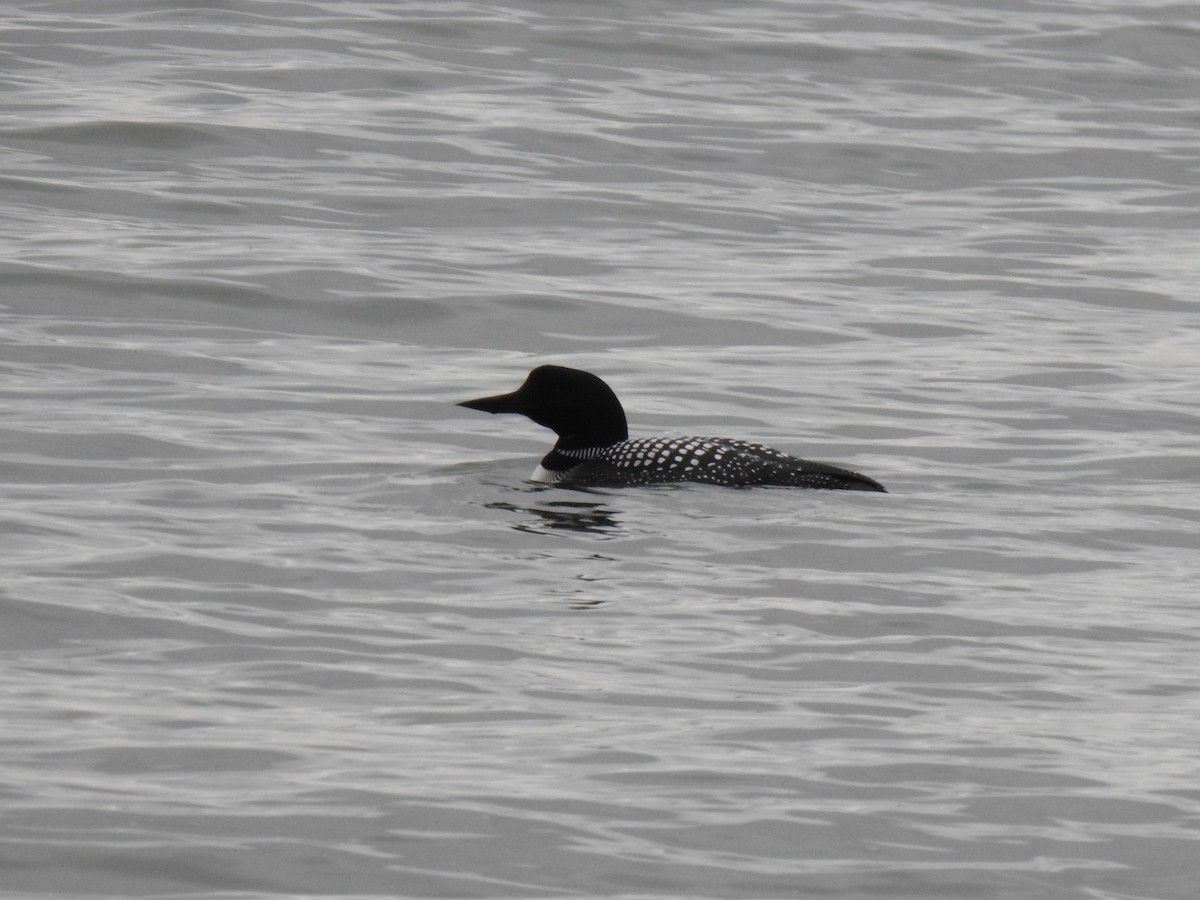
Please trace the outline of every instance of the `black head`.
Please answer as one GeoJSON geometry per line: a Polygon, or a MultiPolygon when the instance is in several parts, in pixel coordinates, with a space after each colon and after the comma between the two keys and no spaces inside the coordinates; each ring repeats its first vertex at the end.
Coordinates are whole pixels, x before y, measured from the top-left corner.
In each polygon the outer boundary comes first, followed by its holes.
{"type": "Polygon", "coordinates": [[[545,365],[532,370],[520,388],[511,393],[470,400],[457,404],[467,408],[493,413],[516,413],[526,416],[535,422],[556,432],[559,437],[558,448],[575,449],[606,445],[627,439],[628,433],[624,411],[615,394],[603,380],[588,372],[559,366],[545,365]]]}

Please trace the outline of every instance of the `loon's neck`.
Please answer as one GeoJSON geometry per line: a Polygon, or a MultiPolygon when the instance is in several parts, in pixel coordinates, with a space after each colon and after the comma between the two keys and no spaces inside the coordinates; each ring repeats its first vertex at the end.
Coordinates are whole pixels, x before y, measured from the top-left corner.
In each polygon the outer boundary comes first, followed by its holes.
{"type": "MultiPolygon", "coordinates": [[[[539,473],[561,474],[587,460],[592,455],[587,451],[592,450],[598,451],[619,441],[615,441],[605,444],[590,444],[576,448],[564,446],[561,439],[541,461],[539,467],[539,473]]],[[[534,480],[546,480],[541,477],[534,480]]]]}
{"type": "Polygon", "coordinates": [[[628,429],[623,417],[618,421],[613,421],[605,427],[592,427],[584,431],[574,431],[558,432],[558,438],[554,446],[554,451],[569,451],[575,453],[596,448],[608,447],[628,439],[628,429]]]}

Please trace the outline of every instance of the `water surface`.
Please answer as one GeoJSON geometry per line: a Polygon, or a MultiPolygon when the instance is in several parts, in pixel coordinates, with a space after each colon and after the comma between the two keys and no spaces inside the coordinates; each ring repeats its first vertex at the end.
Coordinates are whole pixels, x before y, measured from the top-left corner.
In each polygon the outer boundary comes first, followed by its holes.
{"type": "Polygon", "coordinates": [[[4,816],[0,895],[12,897],[985,897],[1006,900],[1183,900],[1195,895],[1200,814],[1197,577],[1200,351],[1196,311],[1198,16],[1189,5],[1117,2],[627,4],[238,2],[207,10],[124,0],[95,6],[45,1],[0,13],[4,89],[0,234],[0,488],[3,492],[0,666],[4,816]],[[454,401],[509,389],[543,361],[592,369],[617,388],[636,434],[711,432],[753,438],[878,477],[889,495],[686,487],[584,492],[535,488],[524,481],[551,438],[531,422],[459,410],[454,401]]]}

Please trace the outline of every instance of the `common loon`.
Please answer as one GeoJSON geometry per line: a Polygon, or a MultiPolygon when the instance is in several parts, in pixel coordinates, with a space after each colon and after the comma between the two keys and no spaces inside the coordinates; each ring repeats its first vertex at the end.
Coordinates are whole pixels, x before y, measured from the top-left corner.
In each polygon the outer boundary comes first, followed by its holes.
{"type": "Polygon", "coordinates": [[[884,492],[886,488],[871,478],[832,465],[800,459],[760,444],[718,437],[645,438],[629,440],[625,413],[615,393],[603,380],[589,372],[547,364],[533,369],[515,392],[460,402],[459,406],[491,413],[518,413],[557,433],[558,440],[530,478],[572,486],[630,486],[679,482],[693,482],[732,486],[767,485],[884,492]]]}

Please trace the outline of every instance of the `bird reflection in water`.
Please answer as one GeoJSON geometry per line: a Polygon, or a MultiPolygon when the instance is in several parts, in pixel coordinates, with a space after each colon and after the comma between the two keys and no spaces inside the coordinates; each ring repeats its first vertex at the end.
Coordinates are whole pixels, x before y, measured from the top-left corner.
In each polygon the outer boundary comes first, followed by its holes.
{"type": "Polygon", "coordinates": [[[517,530],[532,533],[544,533],[561,530],[595,534],[604,534],[616,531],[619,525],[612,511],[600,503],[577,501],[552,501],[536,506],[522,506],[505,502],[487,503],[487,508],[516,512],[536,517],[533,521],[521,521],[512,526],[517,530]]]}

